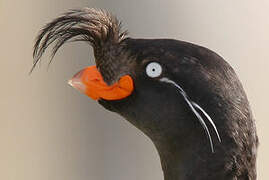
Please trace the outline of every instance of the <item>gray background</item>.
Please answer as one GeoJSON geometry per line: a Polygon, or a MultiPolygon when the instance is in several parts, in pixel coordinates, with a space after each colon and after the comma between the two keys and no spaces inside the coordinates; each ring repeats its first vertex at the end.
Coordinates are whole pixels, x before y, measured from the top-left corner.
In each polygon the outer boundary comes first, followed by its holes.
{"type": "Polygon", "coordinates": [[[160,37],[181,39],[205,46],[219,53],[232,65],[238,74],[247,92],[256,119],[260,141],[258,164],[258,173],[259,179],[265,179],[269,177],[268,165],[269,166],[268,121],[266,117],[268,112],[268,64],[269,20],[268,16],[269,2],[265,0],[254,1],[250,0],[211,0],[198,1],[194,0],[135,0],[95,0],[45,0],[0,0],[0,73],[1,77],[0,104],[0,179],[8,180],[127,180],[147,179],[162,180],[162,173],[157,152],[149,139],[134,127],[117,115],[105,110],[95,102],[68,86],[67,81],[75,73],[84,67],[93,63],[92,51],[90,47],[83,43],[66,44],[59,52],[49,70],[47,72],[48,53],[43,59],[42,66],[35,71],[31,76],[27,74],[31,67],[32,59],[31,55],[34,39],[41,27],[46,23],[68,9],[87,6],[92,7],[105,8],[118,16],[133,37],[156,38],[160,37]]]}

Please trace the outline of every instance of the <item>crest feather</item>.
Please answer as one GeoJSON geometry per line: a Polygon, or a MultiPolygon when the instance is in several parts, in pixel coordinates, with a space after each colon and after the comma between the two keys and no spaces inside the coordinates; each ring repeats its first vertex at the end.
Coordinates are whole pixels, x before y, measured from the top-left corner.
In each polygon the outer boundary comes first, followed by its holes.
{"type": "Polygon", "coordinates": [[[104,10],[91,8],[84,8],[82,9],[70,10],[46,25],[41,31],[37,37],[34,47],[33,56],[34,60],[33,65],[31,72],[32,72],[47,48],[54,42],[54,45],[52,50],[50,63],[58,50],[61,46],[67,42],[74,41],[84,41],[89,43],[93,48],[96,56],[98,56],[98,52],[104,48],[106,44],[115,45],[121,42],[127,36],[127,31],[121,31],[121,24],[116,17],[112,15],[108,12],[104,10]]]}

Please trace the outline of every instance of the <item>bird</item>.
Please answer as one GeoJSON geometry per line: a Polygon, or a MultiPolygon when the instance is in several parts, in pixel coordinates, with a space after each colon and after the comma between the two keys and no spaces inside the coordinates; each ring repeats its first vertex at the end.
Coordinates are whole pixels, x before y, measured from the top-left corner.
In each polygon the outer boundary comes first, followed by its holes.
{"type": "Polygon", "coordinates": [[[164,180],[253,180],[257,179],[256,164],[258,141],[255,122],[247,96],[240,81],[233,68],[219,55],[210,49],[192,43],[174,39],[142,39],[130,37],[128,31],[122,28],[122,22],[115,16],[104,9],[86,8],[69,10],[45,25],[36,38],[34,46],[32,72],[49,46],[53,46],[49,65],[59,48],[67,42],[82,41],[92,46],[96,65],[86,67],[77,73],[69,80],[69,84],[79,91],[97,102],[107,110],[114,112],[120,115],[150,138],[158,152],[163,173],[164,180]]]}

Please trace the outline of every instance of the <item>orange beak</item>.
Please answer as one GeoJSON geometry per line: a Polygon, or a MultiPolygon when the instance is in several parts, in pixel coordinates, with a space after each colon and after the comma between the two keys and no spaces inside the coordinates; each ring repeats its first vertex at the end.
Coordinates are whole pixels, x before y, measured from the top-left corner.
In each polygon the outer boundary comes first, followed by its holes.
{"type": "Polygon", "coordinates": [[[100,73],[97,69],[96,66],[90,66],[80,71],[76,74],[74,76],[68,83],[73,87],[77,89],[91,98],[95,100],[101,99],[110,100],[119,100],[124,98],[130,95],[134,89],[133,81],[131,77],[132,76],[126,75],[122,76],[119,81],[110,86],[107,85],[104,81],[101,74],[100,73]]]}

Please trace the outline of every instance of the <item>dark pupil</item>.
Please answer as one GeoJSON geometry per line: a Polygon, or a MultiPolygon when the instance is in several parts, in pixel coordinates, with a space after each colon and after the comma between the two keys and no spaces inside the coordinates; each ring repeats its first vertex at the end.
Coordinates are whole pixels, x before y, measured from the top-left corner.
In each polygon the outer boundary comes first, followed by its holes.
{"type": "Polygon", "coordinates": [[[152,71],[155,71],[155,68],[153,68],[152,71]]]}

